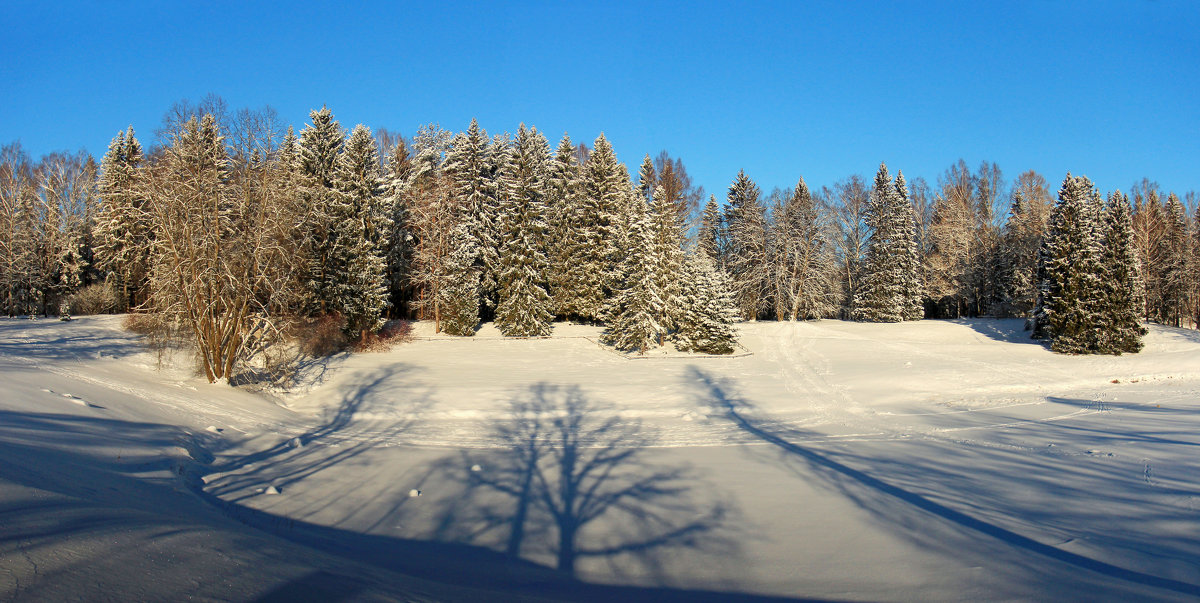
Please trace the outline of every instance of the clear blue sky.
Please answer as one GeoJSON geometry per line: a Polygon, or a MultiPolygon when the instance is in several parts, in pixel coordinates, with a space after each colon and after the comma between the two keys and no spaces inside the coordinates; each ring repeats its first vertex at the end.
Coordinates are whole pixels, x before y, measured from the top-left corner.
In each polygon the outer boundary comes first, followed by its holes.
{"type": "Polygon", "coordinates": [[[653,2],[437,3],[354,2],[318,8],[295,7],[292,2],[8,2],[0,42],[0,144],[19,139],[34,158],[53,150],[85,148],[99,156],[116,132],[130,124],[147,140],[172,102],[218,93],[232,109],[272,105],[288,123],[303,126],[309,110],[327,104],[346,128],[359,123],[412,135],[424,122],[462,131],[475,116],[489,132],[515,131],[519,122],[536,125],[555,143],[564,131],[589,144],[603,130],[633,173],[644,154],[665,150],[682,159],[693,178],[720,199],[740,168],[764,188],[793,185],[800,175],[817,187],[857,173],[870,177],[880,161],[931,182],[961,156],[973,169],[983,160],[996,161],[1009,181],[1027,168],[1042,172],[1056,189],[1066,171],[1090,175],[1102,190],[1127,189],[1144,175],[1177,192],[1200,189],[1200,2],[1088,2],[653,2]]]}

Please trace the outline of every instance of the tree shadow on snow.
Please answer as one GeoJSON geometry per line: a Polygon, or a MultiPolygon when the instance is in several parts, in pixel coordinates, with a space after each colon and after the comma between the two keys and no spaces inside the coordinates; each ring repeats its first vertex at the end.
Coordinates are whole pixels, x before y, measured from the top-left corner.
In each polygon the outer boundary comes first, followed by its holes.
{"type": "MultiPolygon", "coordinates": [[[[296,436],[282,440],[270,447],[243,454],[214,457],[203,469],[204,490],[208,493],[234,504],[261,494],[267,486],[281,492],[318,473],[335,467],[343,471],[350,471],[349,465],[358,457],[379,446],[389,444],[411,430],[417,423],[421,412],[431,404],[432,392],[405,378],[416,369],[407,365],[399,364],[380,368],[362,378],[344,392],[340,401],[327,415],[324,422],[296,436]],[[374,420],[365,436],[358,438],[353,429],[355,420],[364,413],[386,413],[386,421],[374,420]],[[397,382],[405,384],[403,399],[398,399],[379,393],[384,382],[394,386],[397,382]]],[[[329,504],[344,494],[333,492],[329,504]]]]}
{"type": "Polygon", "coordinates": [[[0,356],[5,355],[46,360],[84,360],[102,358],[121,359],[147,350],[141,336],[118,329],[98,328],[89,324],[91,317],[84,317],[70,322],[63,322],[53,318],[31,320],[26,318],[0,318],[0,356]]]}
{"type": "MultiPolygon", "coordinates": [[[[1032,554],[1015,556],[1021,567],[1007,568],[1015,573],[1009,582],[1055,585],[1060,577],[1044,563],[1050,560],[1134,584],[1153,587],[1191,596],[1200,595],[1199,585],[1132,570],[1078,554],[1027,537],[1001,525],[975,509],[972,514],[953,508],[917,491],[920,486],[936,482],[970,492],[971,475],[958,475],[955,471],[977,474],[987,472],[983,467],[953,466],[954,459],[942,460],[946,450],[931,448],[927,456],[944,465],[941,470],[927,466],[911,467],[902,459],[877,459],[844,452],[819,451],[813,446],[802,446],[795,443],[820,435],[787,429],[764,419],[755,405],[741,397],[730,383],[692,366],[686,380],[695,389],[698,403],[722,415],[741,430],[775,449],[786,466],[797,459],[806,470],[789,469],[805,479],[816,477],[880,520],[880,524],[899,533],[921,545],[951,554],[961,554],[961,550],[944,541],[945,528],[932,529],[937,524],[968,539],[973,550],[992,550],[1002,555],[996,544],[1032,554]],[[928,534],[933,530],[944,535],[935,539],[928,534]],[[1039,582],[1029,582],[1034,575],[1039,582]]],[[[1054,478],[1052,473],[1044,486],[1049,492],[1067,485],[1049,482],[1054,478]]],[[[1114,592],[1101,590],[1121,583],[1110,583],[1097,592],[1114,592]]],[[[922,445],[922,442],[904,442],[906,446],[922,445]]]]}
{"type": "Polygon", "coordinates": [[[713,492],[689,466],[668,466],[651,461],[653,440],[637,423],[623,420],[610,409],[590,401],[577,387],[561,387],[538,383],[510,401],[506,419],[492,426],[492,435],[502,449],[465,452],[444,462],[442,468],[461,488],[446,500],[447,507],[438,520],[434,538],[443,541],[491,546],[512,560],[529,559],[550,562],[563,576],[574,576],[579,561],[604,558],[617,573],[621,564],[631,562],[662,580],[661,556],[683,548],[730,556],[738,552],[726,522],[732,512],[728,503],[710,500],[713,492]]]}
{"type": "Polygon", "coordinates": [[[1026,320],[1021,318],[1009,319],[987,318],[961,318],[947,320],[947,322],[968,327],[977,333],[997,342],[1006,343],[1046,346],[1045,341],[1033,339],[1030,331],[1025,328],[1026,320]]]}

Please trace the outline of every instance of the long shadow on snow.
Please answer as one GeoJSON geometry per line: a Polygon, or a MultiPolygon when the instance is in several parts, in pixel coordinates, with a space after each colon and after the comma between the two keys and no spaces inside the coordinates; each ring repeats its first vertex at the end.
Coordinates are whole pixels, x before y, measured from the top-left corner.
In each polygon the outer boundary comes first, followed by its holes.
{"type": "MultiPolygon", "coordinates": [[[[801,439],[806,434],[782,432],[751,416],[757,414],[754,406],[733,392],[731,386],[692,366],[686,381],[699,389],[698,394],[701,403],[721,413],[741,429],[786,454],[803,460],[813,467],[861,486],[872,492],[894,499],[971,531],[997,539],[1007,544],[1041,556],[1117,579],[1194,596],[1200,595],[1200,585],[1183,582],[1127,569],[1047,545],[1002,527],[948,507],[926,497],[887,482],[835,460],[824,454],[792,443],[788,438],[801,439]]],[[[871,508],[862,500],[855,496],[856,503],[871,508]]]]}
{"type": "MultiPolygon", "coordinates": [[[[219,498],[204,490],[199,475],[203,469],[189,459],[118,452],[122,449],[167,449],[193,437],[176,426],[74,416],[0,411],[0,480],[56,495],[53,499],[11,496],[0,499],[0,559],[64,545],[72,553],[53,568],[42,567],[34,584],[17,585],[14,596],[45,596],[180,599],[196,595],[197,582],[211,586],[200,595],[237,599],[254,593],[256,588],[271,589],[254,596],[263,601],[323,601],[353,598],[358,594],[411,599],[411,576],[450,585],[450,596],[470,600],[565,599],[583,601],[741,601],[749,603],[795,601],[799,599],[685,589],[594,585],[578,581],[563,573],[477,546],[376,536],[289,519],[219,498]],[[170,556],[176,564],[196,564],[146,583],[147,575],[126,572],[148,561],[139,557],[139,541],[145,545],[214,530],[229,531],[227,518],[318,551],[395,574],[362,573],[349,566],[326,567],[292,578],[276,568],[288,568],[289,550],[254,532],[231,534],[233,547],[257,549],[261,555],[253,558],[279,564],[254,568],[202,563],[208,552],[198,550],[178,551],[170,556]],[[114,569],[89,580],[85,592],[65,592],[56,576],[68,577],[99,563],[114,569]],[[96,544],[120,537],[134,538],[118,546],[71,546],[84,537],[96,544]],[[178,477],[147,477],[145,473],[161,469],[182,477],[191,490],[176,488],[178,477]],[[128,536],[139,529],[150,529],[144,535],[128,536]]],[[[155,571],[175,567],[158,559],[155,571]]]]}
{"type": "MultiPolygon", "coordinates": [[[[401,363],[378,369],[360,380],[345,394],[323,423],[295,437],[283,440],[268,448],[236,456],[222,456],[207,465],[202,473],[207,476],[205,489],[208,493],[235,503],[259,494],[258,486],[268,484],[281,491],[324,470],[345,465],[353,459],[408,432],[416,425],[419,413],[430,405],[430,394],[415,385],[407,389],[404,401],[378,399],[377,391],[383,383],[396,380],[415,370],[401,363]],[[375,404],[387,406],[388,415],[395,419],[380,428],[374,425],[368,437],[356,438],[351,432],[354,421],[361,413],[376,410],[375,404]]],[[[337,493],[338,499],[345,493],[337,493]]]]}
{"type": "Polygon", "coordinates": [[[0,318],[0,356],[6,355],[47,360],[64,360],[93,359],[102,355],[107,358],[122,358],[145,351],[147,347],[142,344],[143,337],[121,330],[101,329],[87,325],[92,317],[85,317],[65,324],[53,318],[32,320],[24,318],[0,318]]]}
{"type": "MultiPolygon", "coordinates": [[[[587,399],[578,387],[561,387],[539,383],[510,400],[508,417],[492,426],[491,435],[501,448],[484,452],[467,452],[443,462],[440,468],[461,486],[446,499],[446,510],[438,519],[434,536],[436,540],[488,545],[503,551],[507,559],[553,559],[557,571],[574,576],[578,559],[607,558],[611,567],[618,557],[633,561],[661,580],[665,577],[660,557],[669,551],[692,549],[727,558],[737,553],[735,542],[725,524],[733,509],[723,501],[698,502],[702,482],[689,466],[669,466],[649,461],[653,439],[635,422],[624,421],[610,409],[587,399]]],[[[710,495],[714,489],[706,486],[702,490],[710,495]]]]}
{"type": "Polygon", "coordinates": [[[961,318],[959,319],[950,319],[946,322],[963,325],[988,338],[998,342],[1007,343],[1039,345],[1045,347],[1045,341],[1032,339],[1030,331],[1024,329],[1025,319],[971,318],[961,318]]]}

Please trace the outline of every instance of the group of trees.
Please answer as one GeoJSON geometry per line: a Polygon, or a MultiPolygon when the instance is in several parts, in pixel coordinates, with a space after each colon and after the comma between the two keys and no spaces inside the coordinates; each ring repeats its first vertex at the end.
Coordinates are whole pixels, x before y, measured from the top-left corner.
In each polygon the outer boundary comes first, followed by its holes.
{"type": "Polygon", "coordinates": [[[86,153],[52,154],[35,163],[14,143],[0,150],[0,291],[8,315],[66,312],[72,309],[141,310],[192,335],[210,380],[229,378],[236,364],[279,339],[280,318],[338,315],[348,333],[363,341],[389,317],[427,318],[446,334],[473,335],[481,321],[492,321],[508,336],[545,336],[556,319],[605,324],[604,341],[623,350],[640,352],[670,342],[683,349],[726,354],[735,347],[731,320],[840,318],[889,322],[933,317],[1024,316],[1061,351],[1115,353],[1138,350],[1143,318],[1179,326],[1200,324],[1200,207],[1189,220],[1184,201],[1146,181],[1104,203],[1088,180],[1067,175],[1056,204],[1043,177],[1029,170],[1008,186],[997,165],[985,162],[974,173],[960,159],[932,186],[881,165],[871,185],[856,175],[815,191],[801,178],[795,187],[766,194],[740,171],[721,205],[692,184],[680,159],[645,156],[634,182],[602,133],[589,148],[564,136],[554,151],[538,129],[521,125],[515,135],[489,136],[475,121],[461,134],[426,125],[411,140],[359,125],[347,134],[326,107],[313,113],[298,137],[269,109],[230,113],[218,97],[196,105],[179,103],[168,112],[156,144],[147,152],[131,128],[117,135],[99,165],[86,153]]]}

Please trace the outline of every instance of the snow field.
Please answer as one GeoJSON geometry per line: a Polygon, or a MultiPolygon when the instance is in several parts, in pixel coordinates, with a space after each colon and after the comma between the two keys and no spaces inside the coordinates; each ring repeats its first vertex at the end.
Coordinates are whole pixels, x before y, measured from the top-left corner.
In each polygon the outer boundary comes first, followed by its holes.
{"type": "MultiPolygon", "coordinates": [[[[739,358],[630,361],[596,346],[593,327],[559,324],[551,339],[505,340],[482,330],[474,339],[419,339],[384,353],[341,356],[327,362],[322,379],[269,399],[232,388],[202,384],[178,366],[152,373],[153,360],[108,317],[68,323],[0,321],[0,369],[12,391],[0,406],[13,419],[0,432],[0,444],[30,446],[49,424],[87,424],[89,436],[54,439],[55,450],[137,456],[145,470],[122,469],[130,479],[173,480],[172,466],[193,472],[202,491],[228,513],[264,513],[269,521],[328,527],[341,535],[316,548],[351,551],[360,534],[401,552],[428,542],[502,552],[512,550],[513,528],[520,524],[519,558],[554,567],[563,525],[577,527],[575,573],[588,582],[856,600],[1069,599],[1187,599],[1200,595],[1199,481],[1197,406],[1200,402],[1200,337],[1193,331],[1152,327],[1142,354],[1118,357],[1068,357],[1025,341],[1020,321],[927,321],[882,325],[836,322],[742,324],[742,343],[754,354],[739,358]],[[600,514],[569,514],[565,524],[534,503],[521,523],[509,488],[521,465],[520,438],[533,426],[553,435],[538,464],[550,490],[579,474],[559,458],[565,445],[604,470],[581,478],[600,514]],[[165,427],[152,441],[96,443],[133,422],[165,427]],[[663,477],[664,494],[633,488],[646,475],[663,477]]],[[[0,493],[16,493],[12,468],[0,476],[0,493]]],[[[27,475],[20,487],[55,490],[27,475]]]]}

